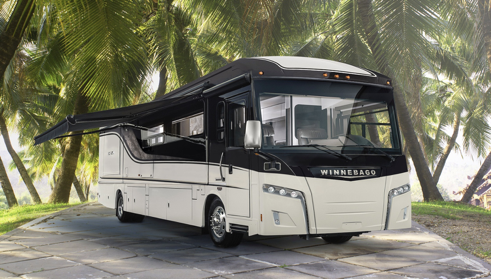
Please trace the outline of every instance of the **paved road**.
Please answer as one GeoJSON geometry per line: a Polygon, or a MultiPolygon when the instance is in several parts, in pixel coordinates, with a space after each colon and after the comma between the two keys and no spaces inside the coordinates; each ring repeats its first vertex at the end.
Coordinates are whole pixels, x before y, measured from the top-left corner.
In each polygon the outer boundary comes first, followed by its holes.
{"type": "Polygon", "coordinates": [[[214,247],[208,235],[201,235],[197,228],[147,217],[143,223],[123,224],[114,216],[114,212],[96,203],[91,203],[69,209],[49,218],[36,220],[0,237],[0,277],[29,278],[217,278],[371,278],[451,278],[490,278],[491,265],[469,254],[447,241],[414,223],[413,228],[401,231],[385,231],[363,235],[341,245],[325,244],[321,238],[315,238],[307,241],[296,237],[258,237],[246,238],[239,247],[226,249],[214,247]]]}

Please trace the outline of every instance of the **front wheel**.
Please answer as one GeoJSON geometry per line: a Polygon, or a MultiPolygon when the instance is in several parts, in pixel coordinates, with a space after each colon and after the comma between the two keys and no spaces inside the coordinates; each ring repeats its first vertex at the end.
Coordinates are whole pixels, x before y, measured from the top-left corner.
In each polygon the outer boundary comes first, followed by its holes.
{"type": "Polygon", "coordinates": [[[353,237],[350,235],[343,235],[339,236],[323,236],[322,239],[328,243],[335,244],[341,244],[346,242],[350,240],[353,237]]]}
{"type": "Polygon", "coordinates": [[[210,234],[212,240],[216,246],[223,247],[234,247],[240,244],[243,234],[239,233],[226,233],[226,215],[223,203],[220,199],[216,198],[211,204],[209,209],[207,218],[208,222],[208,230],[210,234]]]}

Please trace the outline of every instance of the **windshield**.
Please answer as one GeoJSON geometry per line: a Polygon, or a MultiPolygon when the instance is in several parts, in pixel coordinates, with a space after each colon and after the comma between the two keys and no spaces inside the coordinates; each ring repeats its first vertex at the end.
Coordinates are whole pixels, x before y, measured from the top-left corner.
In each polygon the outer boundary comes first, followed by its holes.
{"type": "Polygon", "coordinates": [[[321,145],[337,151],[345,151],[363,148],[378,148],[390,151],[400,151],[397,127],[394,122],[393,96],[391,90],[386,88],[374,87],[356,84],[321,81],[279,80],[256,80],[256,86],[263,130],[263,149],[271,149],[308,149],[315,145],[321,145]]]}

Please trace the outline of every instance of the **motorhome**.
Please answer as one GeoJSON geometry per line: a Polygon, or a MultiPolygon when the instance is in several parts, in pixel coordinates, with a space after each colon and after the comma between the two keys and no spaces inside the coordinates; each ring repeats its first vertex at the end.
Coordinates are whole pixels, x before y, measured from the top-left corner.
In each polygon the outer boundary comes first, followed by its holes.
{"type": "Polygon", "coordinates": [[[391,79],[377,72],[330,60],[301,57],[256,57],[239,59],[149,103],[99,112],[70,116],[34,139],[37,144],[61,136],[69,132],[94,129],[100,133],[98,201],[105,206],[113,209],[120,222],[140,221],[147,216],[178,222],[206,229],[217,246],[237,246],[244,235],[298,235],[306,239],[320,237],[330,243],[343,243],[360,234],[372,231],[409,228],[411,224],[411,205],[409,180],[406,159],[402,151],[391,79]]]}

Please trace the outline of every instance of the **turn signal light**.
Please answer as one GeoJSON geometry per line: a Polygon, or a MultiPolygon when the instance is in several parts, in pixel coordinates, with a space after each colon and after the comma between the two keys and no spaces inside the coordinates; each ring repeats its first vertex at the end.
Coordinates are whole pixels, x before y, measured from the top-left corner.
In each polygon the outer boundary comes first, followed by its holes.
{"type": "Polygon", "coordinates": [[[348,79],[352,78],[348,75],[346,75],[346,79],[350,80],[348,79]]]}
{"type": "Polygon", "coordinates": [[[339,74],[335,74],[334,77],[334,78],[338,79],[339,78],[339,74]]]}
{"type": "Polygon", "coordinates": [[[265,72],[261,71],[260,70],[259,75],[264,75],[264,73],[265,72]]]}
{"type": "Polygon", "coordinates": [[[385,83],[388,85],[391,85],[391,82],[389,80],[385,83]]]}
{"type": "Polygon", "coordinates": [[[328,73],[323,73],[323,77],[328,77],[328,73]]]}

